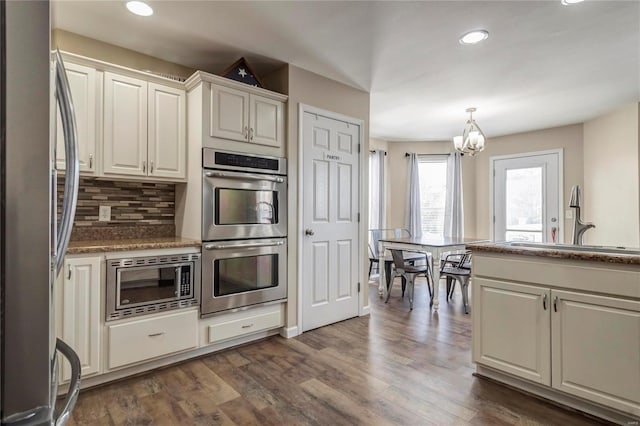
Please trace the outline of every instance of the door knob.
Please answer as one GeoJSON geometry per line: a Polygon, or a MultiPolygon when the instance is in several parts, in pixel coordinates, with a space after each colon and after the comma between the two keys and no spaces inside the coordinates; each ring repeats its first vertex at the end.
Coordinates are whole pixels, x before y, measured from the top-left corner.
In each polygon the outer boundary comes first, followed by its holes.
{"type": "Polygon", "coordinates": [[[309,228],[308,227],[305,231],[305,235],[310,236],[316,235],[315,234],[313,230],[309,228]]]}

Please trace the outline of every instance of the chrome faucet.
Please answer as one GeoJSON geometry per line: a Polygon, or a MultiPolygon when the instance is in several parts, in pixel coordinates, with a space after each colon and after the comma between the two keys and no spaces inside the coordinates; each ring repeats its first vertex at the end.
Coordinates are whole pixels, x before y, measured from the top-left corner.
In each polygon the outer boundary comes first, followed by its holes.
{"type": "Polygon", "coordinates": [[[595,225],[591,223],[586,223],[582,222],[581,217],[581,190],[578,184],[572,187],[571,196],[570,200],[569,207],[575,209],[574,216],[574,222],[572,238],[572,244],[577,245],[583,245],[583,235],[588,229],[595,228],[595,225]]]}

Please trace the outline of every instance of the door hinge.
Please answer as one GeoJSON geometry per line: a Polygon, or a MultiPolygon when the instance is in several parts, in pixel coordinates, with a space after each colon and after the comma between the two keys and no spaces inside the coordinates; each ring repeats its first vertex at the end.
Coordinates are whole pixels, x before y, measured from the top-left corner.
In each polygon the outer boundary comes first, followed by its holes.
{"type": "Polygon", "coordinates": [[[360,220],[360,213],[357,213],[357,221],[359,224],[360,220]]]}
{"type": "Polygon", "coordinates": [[[495,168],[493,171],[493,177],[495,177],[496,173],[495,168]]]}
{"type": "Polygon", "coordinates": [[[361,151],[361,145],[360,142],[357,146],[357,150],[359,154],[361,151]]]}
{"type": "Polygon", "coordinates": [[[495,225],[496,220],[495,215],[493,217],[493,222],[495,225]]]}
{"type": "Polygon", "coordinates": [[[359,282],[357,283],[358,293],[360,293],[361,289],[361,283],[359,282]]]}

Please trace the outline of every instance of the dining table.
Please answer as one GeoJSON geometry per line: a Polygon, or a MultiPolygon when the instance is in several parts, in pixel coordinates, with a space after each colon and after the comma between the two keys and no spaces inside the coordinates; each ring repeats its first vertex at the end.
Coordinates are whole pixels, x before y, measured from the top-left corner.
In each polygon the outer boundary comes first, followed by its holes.
{"type": "MultiPolygon", "coordinates": [[[[430,253],[434,264],[432,268],[434,283],[432,309],[437,312],[439,305],[440,258],[446,253],[465,250],[466,246],[471,244],[478,243],[487,242],[487,239],[446,237],[423,236],[419,237],[381,238],[378,243],[379,263],[383,264],[387,250],[396,249],[404,251],[424,253],[430,253]]],[[[388,290],[386,283],[387,279],[386,274],[388,273],[387,268],[380,268],[379,281],[379,294],[385,297],[388,290]]]]}

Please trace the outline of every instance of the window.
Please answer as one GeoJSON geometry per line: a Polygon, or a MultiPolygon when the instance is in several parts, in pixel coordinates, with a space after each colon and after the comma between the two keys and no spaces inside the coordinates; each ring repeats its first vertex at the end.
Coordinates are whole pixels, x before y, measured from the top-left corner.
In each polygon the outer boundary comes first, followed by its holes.
{"type": "Polygon", "coordinates": [[[447,179],[447,156],[437,155],[423,155],[418,157],[421,200],[421,214],[423,235],[428,236],[442,237],[444,233],[444,225],[447,179]]]}

